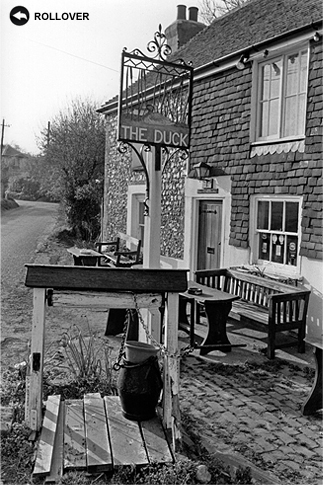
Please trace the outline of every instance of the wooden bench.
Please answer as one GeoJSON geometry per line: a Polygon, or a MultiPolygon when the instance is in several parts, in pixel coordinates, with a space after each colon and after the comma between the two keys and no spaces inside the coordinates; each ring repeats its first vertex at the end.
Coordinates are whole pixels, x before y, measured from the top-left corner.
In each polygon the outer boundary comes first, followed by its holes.
{"type": "Polygon", "coordinates": [[[141,254],[141,241],[136,238],[120,232],[118,232],[117,235],[116,240],[108,242],[98,242],[96,245],[98,252],[102,254],[105,263],[111,266],[120,267],[130,267],[142,263],[141,254]]]}
{"type": "MultiPolygon", "coordinates": [[[[229,317],[233,321],[242,323],[263,331],[267,332],[268,340],[267,355],[269,359],[275,358],[275,349],[291,346],[296,340],[279,344],[276,338],[276,334],[286,331],[298,330],[298,352],[305,353],[305,339],[306,317],[310,292],[266,278],[253,275],[233,269],[224,269],[199,270],[195,272],[195,279],[197,283],[221,290],[240,297],[241,299],[234,302],[229,317]]],[[[200,305],[197,310],[197,320],[199,320],[200,305]]]]}

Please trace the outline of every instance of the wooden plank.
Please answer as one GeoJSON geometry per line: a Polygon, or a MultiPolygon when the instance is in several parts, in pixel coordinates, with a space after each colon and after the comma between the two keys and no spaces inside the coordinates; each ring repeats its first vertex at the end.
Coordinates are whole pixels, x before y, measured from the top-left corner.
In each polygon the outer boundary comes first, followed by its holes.
{"type": "Polygon", "coordinates": [[[26,287],[62,289],[102,291],[122,291],[145,292],[180,292],[187,290],[187,274],[188,270],[170,269],[128,268],[100,267],[65,266],[53,265],[45,265],[27,264],[27,273],[25,283],[26,287]]]}
{"type": "Polygon", "coordinates": [[[49,475],[45,478],[45,484],[58,484],[63,473],[63,442],[64,428],[65,406],[65,402],[61,400],[58,414],[57,427],[54,444],[53,454],[51,467],[49,475]]]}
{"type": "Polygon", "coordinates": [[[35,288],[33,291],[33,311],[32,322],[31,345],[31,366],[30,379],[29,402],[29,411],[28,415],[29,421],[28,423],[31,429],[36,431],[40,430],[42,418],[42,389],[43,373],[44,351],[45,327],[45,288],[35,288]]]}
{"type": "Polygon", "coordinates": [[[179,400],[180,362],[178,339],[178,330],[174,323],[178,321],[179,309],[179,295],[176,293],[168,293],[168,297],[166,302],[165,321],[165,330],[164,343],[168,353],[164,357],[163,395],[163,423],[166,428],[168,433],[172,430],[172,447],[175,452],[180,445],[181,439],[180,427],[181,423],[179,400]]]}
{"type": "Polygon", "coordinates": [[[140,425],[144,439],[150,462],[156,462],[160,463],[175,462],[167,440],[161,421],[159,417],[155,417],[154,419],[140,422],[140,425]]]}
{"type": "Polygon", "coordinates": [[[112,396],[108,396],[104,398],[106,410],[110,437],[113,462],[113,466],[126,465],[145,465],[149,463],[149,459],[146,452],[138,422],[132,421],[127,419],[123,416],[119,400],[119,397],[112,396]]]}
{"type": "Polygon", "coordinates": [[[83,408],[83,400],[66,400],[65,405],[64,443],[64,469],[85,469],[86,467],[85,430],[83,408]]]}
{"type": "MultiPolygon", "coordinates": [[[[135,303],[133,293],[129,292],[103,292],[77,291],[54,291],[52,299],[54,306],[62,305],[68,307],[88,308],[95,309],[107,310],[110,308],[121,308],[126,309],[135,308],[135,303]]],[[[161,294],[155,293],[141,293],[136,296],[137,303],[139,308],[159,308],[162,304],[162,298],[161,294]]]]}
{"type": "Polygon", "coordinates": [[[86,441],[87,465],[87,472],[100,472],[112,469],[112,459],[108,435],[106,416],[104,403],[99,392],[92,394],[88,394],[84,396],[85,433],[86,441]]]}
{"type": "Polygon", "coordinates": [[[61,397],[59,394],[54,396],[49,396],[46,403],[46,408],[39,442],[37,450],[37,454],[33,472],[33,476],[47,475],[51,469],[53,453],[54,443],[56,434],[58,417],[61,397]]]}

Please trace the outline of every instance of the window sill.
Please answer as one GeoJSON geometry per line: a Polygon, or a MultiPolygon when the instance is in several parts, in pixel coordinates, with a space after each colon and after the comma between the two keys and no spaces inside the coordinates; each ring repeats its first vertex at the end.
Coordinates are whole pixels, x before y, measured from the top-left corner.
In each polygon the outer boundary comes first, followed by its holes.
{"type": "Polygon", "coordinates": [[[250,157],[252,158],[256,156],[271,154],[275,154],[275,153],[279,154],[283,152],[286,153],[299,151],[297,152],[303,153],[305,150],[305,140],[304,139],[300,140],[282,141],[271,142],[261,143],[263,144],[256,143],[252,144],[251,148],[250,157]]]}

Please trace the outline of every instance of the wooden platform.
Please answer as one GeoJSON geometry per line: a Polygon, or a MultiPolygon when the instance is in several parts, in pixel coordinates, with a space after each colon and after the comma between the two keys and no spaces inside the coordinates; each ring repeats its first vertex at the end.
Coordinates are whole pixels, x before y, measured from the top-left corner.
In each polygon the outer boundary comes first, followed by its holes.
{"type": "Polygon", "coordinates": [[[147,465],[153,462],[157,463],[170,463],[175,461],[160,420],[158,416],[148,421],[137,422],[126,419],[122,414],[119,397],[109,396],[102,398],[99,393],[85,395],[83,400],[70,400],[62,401],[60,396],[49,396],[46,404],[46,408],[39,440],[33,476],[46,476],[45,484],[55,484],[66,470],[85,470],[90,473],[100,473],[117,467],[129,465],[147,465]]]}

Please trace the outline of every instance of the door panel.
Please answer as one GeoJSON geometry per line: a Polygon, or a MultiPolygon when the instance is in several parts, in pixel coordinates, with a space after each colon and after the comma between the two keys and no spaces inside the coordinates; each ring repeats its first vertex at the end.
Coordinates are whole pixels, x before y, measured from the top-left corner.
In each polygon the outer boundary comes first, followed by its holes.
{"type": "Polygon", "coordinates": [[[197,269],[220,268],[221,246],[222,213],[222,201],[199,201],[198,241],[197,269]]]}

